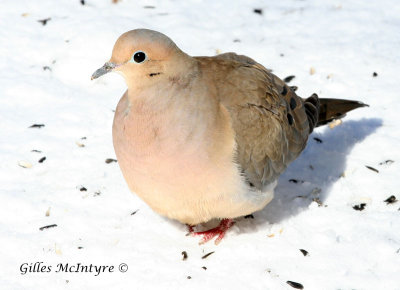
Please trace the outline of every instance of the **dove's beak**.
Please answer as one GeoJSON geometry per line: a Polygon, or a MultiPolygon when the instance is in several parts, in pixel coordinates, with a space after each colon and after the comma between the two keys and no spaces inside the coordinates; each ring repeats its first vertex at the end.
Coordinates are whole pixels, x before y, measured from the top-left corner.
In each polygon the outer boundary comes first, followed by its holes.
{"type": "Polygon", "coordinates": [[[112,71],[113,69],[117,67],[117,65],[115,63],[111,62],[106,62],[102,67],[98,69],[92,74],[91,79],[91,80],[96,79],[105,74],[112,71]]]}

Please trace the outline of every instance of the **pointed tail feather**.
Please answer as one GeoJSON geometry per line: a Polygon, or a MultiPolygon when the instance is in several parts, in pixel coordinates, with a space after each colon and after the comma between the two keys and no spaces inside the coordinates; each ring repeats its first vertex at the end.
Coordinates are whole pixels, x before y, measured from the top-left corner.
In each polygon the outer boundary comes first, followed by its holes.
{"type": "Polygon", "coordinates": [[[336,99],[320,98],[319,101],[320,105],[318,117],[318,121],[316,127],[324,125],[336,119],[340,119],[346,115],[346,113],[357,108],[368,106],[368,105],[358,101],[340,99],[336,99]]]}

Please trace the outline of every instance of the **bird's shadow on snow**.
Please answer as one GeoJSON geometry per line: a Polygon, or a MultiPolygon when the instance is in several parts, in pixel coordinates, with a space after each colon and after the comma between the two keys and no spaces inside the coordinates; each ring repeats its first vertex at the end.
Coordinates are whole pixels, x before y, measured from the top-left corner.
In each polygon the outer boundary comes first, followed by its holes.
{"type": "Polygon", "coordinates": [[[244,219],[240,220],[240,232],[251,232],[257,230],[257,225],[261,225],[267,223],[274,224],[294,216],[307,209],[314,198],[318,198],[323,204],[327,197],[333,184],[339,179],[345,168],[347,158],[354,146],[376,131],[382,124],[382,120],[375,118],[356,120],[344,121],[341,125],[331,129],[327,127],[319,129],[310,136],[307,146],[298,159],[295,160],[280,177],[278,184],[275,190],[275,198],[261,211],[253,214],[254,219],[244,219]]]}

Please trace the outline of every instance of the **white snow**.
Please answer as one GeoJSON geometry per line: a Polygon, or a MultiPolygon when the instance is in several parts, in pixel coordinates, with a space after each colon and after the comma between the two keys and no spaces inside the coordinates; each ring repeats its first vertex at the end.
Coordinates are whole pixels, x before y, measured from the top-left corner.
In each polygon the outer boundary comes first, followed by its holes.
{"type": "Polygon", "coordinates": [[[135,1],[123,0],[116,4],[109,0],[85,0],[85,6],[78,1],[58,0],[2,0],[0,12],[0,206],[0,289],[293,289],[286,281],[300,282],[306,289],[400,289],[400,202],[387,204],[383,201],[393,194],[400,200],[400,118],[398,69],[400,64],[400,3],[395,0],[367,1],[320,0],[244,1],[135,1]],[[106,158],[115,158],[111,137],[112,111],[126,88],[121,76],[111,74],[91,83],[90,75],[109,58],[115,41],[122,32],[141,27],[158,30],[170,36],[182,50],[192,55],[214,55],[218,52],[232,51],[252,57],[281,77],[296,76],[289,84],[299,86],[297,93],[305,98],[315,92],[321,97],[357,99],[371,106],[349,113],[342,124],[333,129],[321,128],[314,132],[305,151],[280,178],[274,200],[262,211],[254,214],[254,219],[239,219],[219,246],[210,242],[199,247],[198,238],[188,237],[186,226],[159,216],[128,190],[116,162],[105,163],[106,158]],[[114,272],[71,273],[56,272],[58,263],[115,266],[114,272]],[[36,261],[52,268],[49,273],[20,272],[21,265],[25,263],[32,266],[36,261]],[[120,273],[117,266],[122,263],[129,265],[126,273],[120,273]],[[352,208],[362,203],[367,204],[362,212],[352,208]],[[27,128],[34,124],[45,124],[42,128],[27,128]],[[51,17],[45,26],[37,21],[51,17]],[[58,226],[42,230],[38,228],[52,224],[58,226]],[[187,252],[187,260],[182,260],[182,250],[187,252]],[[262,9],[262,15],[252,12],[256,8],[262,9]],[[319,198],[323,205],[319,206],[312,198],[319,198]],[[22,168],[20,164],[31,164],[32,168],[22,168]],[[366,165],[376,168],[380,173],[369,170],[366,165]],[[314,137],[320,138],[324,143],[315,142],[314,137]],[[309,252],[304,257],[299,248],[309,252]],[[205,260],[201,256],[213,251],[205,260]],[[387,159],[395,162],[381,165],[387,159]],[[288,182],[295,178],[299,183],[288,182]],[[38,162],[45,155],[46,161],[38,162]]]}

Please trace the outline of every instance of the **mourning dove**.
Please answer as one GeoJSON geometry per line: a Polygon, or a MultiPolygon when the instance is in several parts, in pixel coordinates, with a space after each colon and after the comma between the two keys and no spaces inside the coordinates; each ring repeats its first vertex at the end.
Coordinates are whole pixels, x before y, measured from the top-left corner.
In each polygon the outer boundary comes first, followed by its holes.
{"type": "Polygon", "coordinates": [[[111,59],[92,75],[92,80],[112,71],[120,73],[124,78],[128,88],[117,105],[113,125],[113,142],[119,165],[129,188],[148,204],[153,210],[162,215],[189,225],[196,225],[214,219],[222,219],[219,227],[195,234],[203,235],[202,243],[217,236],[216,244],[222,239],[225,233],[233,224],[233,218],[247,215],[262,209],[272,200],[278,177],[302,151],[313,128],[343,115],[348,111],[365,105],[355,101],[320,99],[315,94],[304,100],[295,94],[294,90],[260,64],[248,57],[231,53],[210,57],[192,57],[181,51],[173,41],[163,34],[148,29],[137,29],[122,34],[115,43],[111,59]]]}

